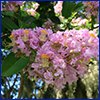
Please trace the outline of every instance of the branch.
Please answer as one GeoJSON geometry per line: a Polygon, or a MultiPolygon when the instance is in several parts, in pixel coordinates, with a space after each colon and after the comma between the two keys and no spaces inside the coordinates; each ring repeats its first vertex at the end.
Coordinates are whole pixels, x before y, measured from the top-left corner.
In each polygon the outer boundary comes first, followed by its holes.
{"type": "Polygon", "coordinates": [[[21,74],[20,86],[18,93],[19,93],[18,96],[17,100],[18,99],[20,99],[20,95],[22,87],[23,81],[23,74],[21,74]]]}
{"type": "Polygon", "coordinates": [[[8,81],[7,77],[5,77],[6,83],[7,81],[10,89],[9,79],[8,81]]]}
{"type": "Polygon", "coordinates": [[[18,73],[16,75],[16,79],[15,77],[13,85],[10,87],[8,97],[9,99],[10,95],[10,94],[13,89],[14,86],[17,79],[18,73]]]}
{"type": "Polygon", "coordinates": [[[1,98],[4,99],[6,98],[3,97],[5,96],[1,94],[1,98]]]}
{"type": "MultiPolygon", "coordinates": [[[[6,96],[5,98],[8,98],[8,91],[6,83],[6,81],[8,81],[6,77],[3,76],[1,77],[4,81],[4,86],[5,88],[4,89],[6,96]]],[[[1,96],[2,97],[3,97],[2,93],[1,96]]],[[[8,83],[8,85],[9,85],[9,84],[8,83]]]]}
{"type": "Polygon", "coordinates": [[[99,26],[95,26],[97,27],[94,27],[94,29],[99,28],[99,26]]]}

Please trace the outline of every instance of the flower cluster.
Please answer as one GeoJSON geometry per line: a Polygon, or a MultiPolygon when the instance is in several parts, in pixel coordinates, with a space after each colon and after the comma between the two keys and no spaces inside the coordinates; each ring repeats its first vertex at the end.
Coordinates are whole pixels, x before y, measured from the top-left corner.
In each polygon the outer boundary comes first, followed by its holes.
{"type": "Polygon", "coordinates": [[[86,6],[86,8],[85,11],[87,12],[85,13],[86,17],[93,15],[94,17],[96,17],[95,20],[96,22],[99,22],[99,1],[83,1],[83,5],[86,6]],[[97,17],[96,17],[97,16],[97,17]]]}
{"type": "Polygon", "coordinates": [[[33,3],[33,8],[29,9],[27,7],[27,13],[33,16],[37,15],[36,14],[36,9],[37,9],[39,5],[40,4],[36,3],[34,5],[33,3]]]}
{"type": "Polygon", "coordinates": [[[14,11],[13,10],[15,11],[19,9],[15,7],[18,5],[22,6],[23,2],[24,1],[6,1],[6,4],[4,6],[2,3],[5,1],[1,1],[1,7],[1,11],[6,10],[14,11]]]}
{"type": "Polygon", "coordinates": [[[8,45],[13,46],[12,51],[12,52],[16,53],[17,56],[21,56],[19,55],[23,54],[21,55],[26,54],[24,55],[29,56],[31,54],[32,50],[37,50],[41,44],[42,45],[46,40],[47,42],[48,37],[53,33],[52,30],[48,29],[49,30],[45,29],[44,29],[40,27],[38,28],[37,26],[36,29],[30,30],[32,29],[23,29],[13,30],[12,33],[9,38],[13,41],[8,45]]]}
{"type": "Polygon", "coordinates": [[[78,19],[72,19],[72,23],[76,26],[79,26],[86,25],[87,21],[87,19],[83,19],[80,17],[76,18],[78,19]]]}
{"type": "Polygon", "coordinates": [[[31,68],[35,69],[34,70],[30,70],[30,68],[28,68],[29,76],[28,76],[31,80],[34,75],[36,79],[41,78],[49,85],[52,86],[58,90],[61,90],[63,87],[64,89],[64,83],[65,85],[67,81],[71,85],[73,81],[77,81],[79,77],[82,78],[84,78],[84,74],[87,73],[88,75],[88,67],[85,65],[88,64],[90,59],[93,58],[100,59],[98,58],[99,52],[99,40],[95,33],[95,32],[85,29],[77,30],[73,29],[73,30],[62,32],[59,31],[55,34],[50,35],[47,41],[38,49],[37,54],[35,59],[35,63],[32,63],[31,68]]]}
{"type": "Polygon", "coordinates": [[[30,15],[35,16],[36,14],[36,10],[32,9],[34,8],[28,9],[27,7],[27,13],[30,15]]]}
{"type": "Polygon", "coordinates": [[[88,64],[91,58],[94,58],[99,59],[98,54],[99,56],[99,40],[95,32],[84,29],[76,30],[74,29],[69,31],[67,30],[63,32],[58,31],[58,32],[53,34],[52,30],[48,29],[44,29],[40,27],[37,27],[32,30],[30,29],[23,29],[13,30],[11,35],[10,36],[12,43],[9,45],[13,46],[12,50],[15,54],[16,52],[18,56],[21,54],[26,54],[26,56],[32,55],[31,52],[35,50],[36,52],[35,62],[32,62],[30,66],[26,70],[29,74],[28,79],[29,77],[32,81],[32,78],[35,77],[37,81],[40,77],[41,78],[49,85],[54,87],[58,91],[64,88],[64,83],[65,85],[67,81],[71,85],[73,81],[77,81],[79,77],[84,79],[84,75],[85,73],[89,74],[88,69],[88,68],[90,68],[85,65],[88,64]]]}
{"type": "Polygon", "coordinates": [[[63,1],[58,1],[56,5],[55,4],[54,9],[55,13],[61,14],[63,1]]]}

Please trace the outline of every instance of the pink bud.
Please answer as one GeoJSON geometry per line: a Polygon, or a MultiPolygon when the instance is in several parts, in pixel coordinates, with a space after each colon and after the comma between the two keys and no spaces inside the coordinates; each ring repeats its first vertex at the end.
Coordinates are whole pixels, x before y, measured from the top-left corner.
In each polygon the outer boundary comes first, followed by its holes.
{"type": "Polygon", "coordinates": [[[30,22],[27,23],[30,24],[30,22]]]}
{"type": "Polygon", "coordinates": [[[15,58],[17,58],[17,56],[19,55],[15,54],[15,58]]]}

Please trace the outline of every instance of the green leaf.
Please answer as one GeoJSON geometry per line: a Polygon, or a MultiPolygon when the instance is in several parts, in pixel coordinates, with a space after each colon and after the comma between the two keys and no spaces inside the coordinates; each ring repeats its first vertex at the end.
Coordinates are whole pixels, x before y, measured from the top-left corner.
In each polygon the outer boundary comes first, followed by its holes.
{"type": "Polygon", "coordinates": [[[80,2],[77,4],[76,5],[73,9],[72,11],[78,11],[82,9],[83,7],[83,6],[82,2],[80,2]]]}
{"type": "Polygon", "coordinates": [[[35,20],[36,20],[36,18],[32,16],[26,16],[28,17],[24,17],[24,19],[23,19],[25,23],[32,22],[35,20]]]}
{"type": "Polygon", "coordinates": [[[23,17],[27,17],[28,16],[27,12],[23,11],[21,11],[21,16],[23,17]]]}
{"type": "Polygon", "coordinates": [[[70,1],[64,1],[63,3],[62,16],[65,16],[63,17],[67,18],[71,16],[72,8],[72,2],[70,1]]]}
{"type": "Polygon", "coordinates": [[[36,27],[36,26],[32,21],[30,25],[31,29],[32,29],[36,27]]]}
{"type": "Polygon", "coordinates": [[[8,16],[14,16],[14,12],[12,11],[5,10],[5,15],[8,16]]]}
{"type": "Polygon", "coordinates": [[[19,19],[18,18],[18,23],[20,28],[27,28],[26,24],[22,21],[19,19]]]}
{"type": "Polygon", "coordinates": [[[7,29],[11,31],[14,29],[18,29],[19,28],[10,18],[6,17],[5,18],[1,18],[1,22],[3,26],[7,29]]]}
{"type": "Polygon", "coordinates": [[[53,10],[51,12],[50,10],[48,14],[49,16],[48,17],[50,18],[54,16],[55,16],[55,14],[53,10]]]}
{"type": "Polygon", "coordinates": [[[53,23],[60,24],[60,19],[58,17],[54,16],[50,18],[53,23]]]}
{"type": "Polygon", "coordinates": [[[1,33],[5,33],[6,32],[5,28],[2,24],[1,22],[1,33]]]}
{"type": "Polygon", "coordinates": [[[15,58],[15,54],[14,53],[10,53],[4,60],[1,66],[1,72],[2,76],[7,76],[12,75],[20,71],[25,67],[26,67],[26,66],[28,63],[30,59],[30,57],[26,58],[22,58],[18,57],[20,58],[15,58]]]}

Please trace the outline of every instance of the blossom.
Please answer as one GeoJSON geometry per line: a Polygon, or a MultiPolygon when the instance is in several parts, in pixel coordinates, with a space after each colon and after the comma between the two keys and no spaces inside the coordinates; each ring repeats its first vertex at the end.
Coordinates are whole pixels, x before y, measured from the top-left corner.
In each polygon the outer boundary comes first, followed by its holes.
{"type": "MultiPolygon", "coordinates": [[[[24,1],[6,1],[6,5],[5,3],[4,8],[2,8],[2,11],[5,10],[16,11],[19,10],[15,7],[18,5],[22,6],[23,2],[24,1]]],[[[2,5],[0,6],[2,7],[2,5]]],[[[2,0],[2,2],[3,2],[3,1],[2,0]]]]}
{"type": "Polygon", "coordinates": [[[86,25],[87,21],[87,19],[83,19],[80,17],[76,18],[78,19],[72,19],[72,23],[76,26],[79,26],[86,25]]]}
{"type": "Polygon", "coordinates": [[[34,3],[36,4],[33,4],[33,8],[36,10],[38,8],[39,4],[38,3],[34,3]]]}
{"type": "Polygon", "coordinates": [[[53,78],[52,73],[53,72],[49,72],[48,69],[46,73],[44,73],[44,78],[47,79],[51,80],[53,78]]]}
{"type": "Polygon", "coordinates": [[[99,22],[99,1],[83,1],[83,5],[86,6],[86,10],[85,8],[86,14],[85,12],[86,17],[93,15],[95,17],[96,16],[98,17],[94,19],[96,20],[94,21],[99,22]]]}
{"type": "Polygon", "coordinates": [[[56,5],[55,4],[54,9],[55,13],[56,13],[60,14],[62,10],[62,7],[63,1],[58,1],[56,5]]]}
{"type": "Polygon", "coordinates": [[[19,39],[14,42],[17,44],[19,44],[18,48],[19,47],[20,48],[25,48],[25,44],[24,43],[20,37],[17,38],[19,39]]]}
{"type": "Polygon", "coordinates": [[[36,14],[36,11],[35,10],[31,8],[32,9],[27,9],[27,13],[33,16],[37,15],[36,14]]]}
{"type": "Polygon", "coordinates": [[[35,77],[37,81],[40,77],[41,78],[49,85],[52,85],[58,91],[64,88],[64,83],[65,85],[67,81],[69,83],[67,84],[72,84],[73,81],[77,81],[79,77],[82,78],[84,78],[84,74],[88,73],[88,69],[90,68],[87,68],[86,64],[88,64],[91,58],[94,58],[99,59],[98,54],[99,56],[99,39],[94,31],[90,31],[87,29],[86,29],[74,30],[76,29],[63,31],[61,32],[59,31],[53,34],[52,30],[48,29],[46,29],[39,27],[37,27],[32,30],[30,29],[23,29],[13,30],[10,36],[9,37],[12,41],[13,42],[9,45],[13,46],[12,51],[12,52],[16,53],[17,57],[21,55],[26,55],[26,57],[30,56],[31,57],[30,64],[26,70],[29,74],[28,79],[29,77],[32,81],[32,78],[35,77]],[[35,56],[37,57],[35,57],[33,61],[33,58],[35,56]],[[29,69],[32,68],[32,70],[29,69]],[[35,54],[33,53],[36,52],[35,54]]]}

